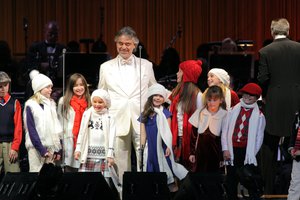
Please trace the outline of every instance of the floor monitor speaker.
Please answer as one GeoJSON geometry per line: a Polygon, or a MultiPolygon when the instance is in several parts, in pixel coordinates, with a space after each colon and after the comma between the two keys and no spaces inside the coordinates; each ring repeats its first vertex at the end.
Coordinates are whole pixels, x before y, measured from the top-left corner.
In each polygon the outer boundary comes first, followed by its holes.
{"type": "Polygon", "coordinates": [[[77,172],[75,173],[64,173],[61,180],[58,184],[57,196],[62,200],[66,199],[79,200],[91,200],[106,199],[113,200],[118,199],[117,194],[113,193],[111,189],[104,178],[100,172],[77,172]]]}
{"type": "Polygon", "coordinates": [[[225,200],[227,199],[225,186],[224,182],[225,176],[221,174],[217,173],[189,173],[180,186],[179,190],[178,191],[174,197],[173,200],[196,200],[194,199],[201,200],[225,200]]]}
{"type": "Polygon", "coordinates": [[[35,193],[35,188],[38,177],[38,173],[29,173],[23,172],[21,173],[6,173],[0,184],[0,199],[3,200],[32,200],[35,193]]]}
{"type": "Polygon", "coordinates": [[[123,200],[168,200],[170,199],[170,195],[167,183],[167,176],[165,172],[154,173],[150,172],[125,172],[123,176],[123,200]]]}

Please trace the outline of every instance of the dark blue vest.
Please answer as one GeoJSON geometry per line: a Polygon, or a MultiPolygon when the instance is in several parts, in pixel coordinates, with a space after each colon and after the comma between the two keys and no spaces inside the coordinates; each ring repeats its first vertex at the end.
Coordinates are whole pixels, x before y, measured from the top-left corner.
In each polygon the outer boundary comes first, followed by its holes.
{"type": "Polygon", "coordinates": [[[15,128],[14,121],[15,105],[15,101],[16,101],[12,96],[5,105],[1,105],[0,103],[0,142],[12,142],[14,137],[14,126],[15,128]]]}

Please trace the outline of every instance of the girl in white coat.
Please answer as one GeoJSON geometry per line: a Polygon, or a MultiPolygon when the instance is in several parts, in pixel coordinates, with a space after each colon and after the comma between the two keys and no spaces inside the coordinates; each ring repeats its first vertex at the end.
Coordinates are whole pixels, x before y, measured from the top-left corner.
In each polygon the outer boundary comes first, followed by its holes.
{"type": "Polygon", "coordinates": [[[62,129],[57,117],[56,105],[53,99],[51,99],[52,87],[53,85],[51,79],[35,70],[34,75],[32,81],[32,87],[34,94],[30,99],[26,101],[24,109],[24,113],[25,143],[28,152],[29,164],[29,172],[39,172],[42,167],[44,163],[60,160],[61,156],[61,145],[60,141],[62,134],[62,129]]]}
{"type": "Polygon", "coordinates": [[[58,106],[58,114],[59,120],[63,128],[64,132],[63,145],[64,149],[63,156],[63,163],[65,166],[65,172],[77,172],[80,164],[79,161],[74,160],[74,152],[79,131],[82,117],[84,111],[90,107],[90,96],[86,80],[82,74],[76,73],[71,75],[68,81],[66,89],[65,94],[59,101],[58,106]]]}
{"type": "Polygon", "coordinates": [[[102,172],[102,173],[108,182],[110,175],[109,168],[113,166],[115,162],[114,158],[115,138],[116,131],[114,119],[111,116],[108,111],[108,109],[111,105],[111,101],[109,95],[106,91],[101,89],[97,89],[92,93],[91,97],[92,107],[85,111],[82,118],[81,124],[74,155],[75,159],[80,161],[80,165],[79,172],[102,172]]]}

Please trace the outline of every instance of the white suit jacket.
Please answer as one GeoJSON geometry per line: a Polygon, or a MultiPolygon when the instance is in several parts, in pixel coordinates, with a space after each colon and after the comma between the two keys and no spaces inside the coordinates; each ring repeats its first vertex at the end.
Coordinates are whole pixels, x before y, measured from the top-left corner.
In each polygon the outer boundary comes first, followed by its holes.
{"type": "Polygon", "coordinates": [[[131,122],[136,133],[140,133],[140,124],[137,120],[140,115],[140,112],[142,111],[147,98],[148,87],[156,83],[153,70],[152,63],[145,59],[140,59],[133,55],[136,65],[138,73],[137,81],[135,87],[128,91],[124,86],[122,81],[121,74],[119,68],[119,62],[117,57],[102,64],[100,67],[98,88],[102,89],[107,90],[110,96],[111,100],[110,114],[114,117],[116,126],[116,136],[126,136],[129,132],[131,122]],[[140,90],[140,68],[141,70],[141,93],[140,90]]]}

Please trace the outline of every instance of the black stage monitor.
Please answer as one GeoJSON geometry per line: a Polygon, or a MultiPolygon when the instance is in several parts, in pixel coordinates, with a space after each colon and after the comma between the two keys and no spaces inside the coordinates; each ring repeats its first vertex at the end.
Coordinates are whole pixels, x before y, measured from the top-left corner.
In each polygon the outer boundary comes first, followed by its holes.
{"type": "MultiPolygon", "coordinates": [[[[97,88],[98,83],[99,79],[99,73],[100,65],[106,61],[107,61],[109,57],[107,53],[68,53],[68,51],[65,55],[65,80],[66,82],[71,74],[76,73],[81,73],[86,79],[89,85],[93,88],[97,88]]],[[[63,66],[63,61],[61,58],[61,63],[63,66]]]]}
{"type": "Polygon", "coordinates": [[[124,172],[123,179],[123,184],[122,199],[125,200],[170,200],[170,194],[167,183],[167,176],[165,172],[124,172]]]}

